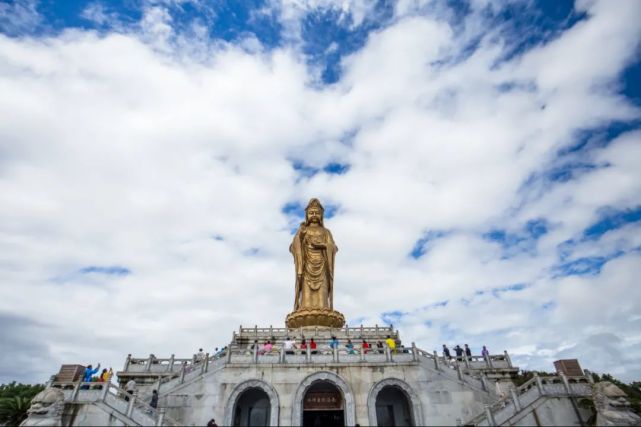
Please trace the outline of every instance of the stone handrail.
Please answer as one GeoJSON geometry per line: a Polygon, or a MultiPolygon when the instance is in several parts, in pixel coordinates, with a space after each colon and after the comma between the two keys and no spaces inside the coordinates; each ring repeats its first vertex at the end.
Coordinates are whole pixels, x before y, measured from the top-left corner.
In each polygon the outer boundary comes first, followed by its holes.
{"type": "Polygon", "coordinates": [[[308,328],[304,329],[300,328],[276,328],[272,327],[266,328],[256,326],[247,328],[241,325],[238,331],[233,334],[233,339],[240,338],[271,337],[301,336],[312,337],[344,334],[348,337],[359,337],[389,335],[398,338],[398,331],[394,330],[393,325],[385,326],[363,327],[365,326],[355,327],[332,328],[328,329],[317,327],[313,329],[308,328]]]}
{"type": "Polygon", "coordinates": [[[139,425],[170,426],[180,426],[181,424],[170,418],[166,415],[164,408],[157,409],[152,407],[135,393],[131,394],[109,382],[69,382],[65,383],[53,382],[50,387],[61,389],[65,395],[65,400],[70,403],[102,403],[139,425]]]}
{"type": "Polygon", "coordinates": [[[484,412],[471,419],[466,425],[478,425],[486,420],[489,426],[501,425],[517,414],[531,405],[540,398],[546,396],[587,396],[591,395],[591,390],[592,380],[591,376],[569,377],[563,375],[542,377],[535,374],[534,377],[515,389],[511,389],[508,395],[503,397],[495,403],[486,406],[484,412]]]}

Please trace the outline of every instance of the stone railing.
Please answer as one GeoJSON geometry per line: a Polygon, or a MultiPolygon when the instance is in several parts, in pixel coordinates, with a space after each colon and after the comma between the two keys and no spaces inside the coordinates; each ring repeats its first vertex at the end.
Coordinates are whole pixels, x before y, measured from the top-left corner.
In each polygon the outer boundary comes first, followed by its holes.
{"type": "Polygon", "coordinates": [[[505,424],[513,417],[529,407],[541,397],[577,397],[592,396],[592,377],[588,375],[579,377],[568,377],[562,374],[557,376],[541,377],[535,373],[533,378],[515,389],[510,389],[509,394],[491,405],[486,406],[484,411],[464,425],[480,425],[497,426],[505,424]]]}
{"type": "Polygon", "coordinates": [[[361,326],[357,327],[329,328],[275,328],[271,326],[267,328],[260,328],[257,326],[246,328],[241,325],[238,331],[233,333],[233,342],[237,342],[240,340],[252,340],[257,338],[282,340],[288,336],[292,337],[321,338],[325,339],[334,335],[339,338],[366,339],[383,339],[388,335],[395,339],[399,336],[398,331],[394,330],[393,325],[368,327],[361,326]]]}
{"type": "Polygon", "coordinates": [[[126,419],[127,424],[133,421],[136,425],[157,426],[180,426],[181,424],[173,420],[166,415],[164,408],[155,409],[142,399],[138,397],[136,393],[132,395],[110,383],[94,382],[74,382],[66,383],[54,382],[49,386],[60,389],[64,394],[66,403],[82,403],[103,404],[126,419]]]}

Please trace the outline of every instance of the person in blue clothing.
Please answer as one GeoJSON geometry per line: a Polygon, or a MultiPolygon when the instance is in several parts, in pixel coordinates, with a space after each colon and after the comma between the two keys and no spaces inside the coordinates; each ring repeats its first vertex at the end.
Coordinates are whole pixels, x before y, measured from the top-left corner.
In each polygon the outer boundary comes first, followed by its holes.
{"type": "Polygon", "coordinates": [[[336,337],[334,336],[332,336],[329,342],[329,347],[332,349],[337,349],[339,345],[339,343],[336,337]]]}
{"type": "Polygon", "coordinates": [[[100,362],[97,367],[94,369],[92,369],[92,365],[91,364],[86,367],[84,375],[83,382],[91,382],[92,378],[92,376],[98,372],[100,368],[100,362]]]}

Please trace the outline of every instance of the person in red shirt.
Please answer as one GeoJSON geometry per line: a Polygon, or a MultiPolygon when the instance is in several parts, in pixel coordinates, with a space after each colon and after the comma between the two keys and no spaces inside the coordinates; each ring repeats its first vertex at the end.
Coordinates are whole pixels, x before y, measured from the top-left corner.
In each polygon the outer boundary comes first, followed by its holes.
{"type": "Polygon", "coordinates": [[[367,353],[370,346],[365,339],[363,339],[362,344],[362,348],[364,353],[367,353]]]}
{"type": "Polygon", "coordinates": [[[300,346],[301,353],[305,353],[306,352],[307,346],[306,340],[307,339],[303,338],[302,339],[300,346]]]}
{"type": "Polygon", "coordinates": [[[310,345],[309,343],[310,349],[312,354],[316,354],[317,353],[316,348],[317,350],[317,345],[313,338],[310,339],[310,345]]]}

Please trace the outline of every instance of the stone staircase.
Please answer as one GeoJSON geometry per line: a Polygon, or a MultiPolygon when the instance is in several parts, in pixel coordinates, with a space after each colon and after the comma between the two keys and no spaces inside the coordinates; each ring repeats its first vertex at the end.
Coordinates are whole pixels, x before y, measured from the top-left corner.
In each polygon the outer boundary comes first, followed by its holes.
{"type": "Polygon", "coordinates": [[[547,377],[541,377],[535,374],[533,378],[517,388],[510,390],[509,395],[502,398],[493,404],[486,406],[485,411],[470,420],[464,425],[477,426],[505,426],[516,425],[539,407],[545,404],[549,398],[569,398],[578,420],[582,420],[575,402],[572,398],[592,397],[592,386],[591,377],[567,377],[563,375],[547,377]]]}
{"type": "Polygon", "coordinates": [[[73,404],[91,404],[129,426],[180,426],[180,424],[166,416],[163,409],[156,410],[150,406],[141,398],[135,395],[129,395],[123,390],[110,383],[57,382],[50,385],[51,387],[60,389],[64,394],[66,403],[73,404]]]}

